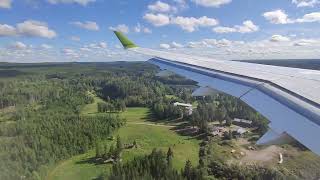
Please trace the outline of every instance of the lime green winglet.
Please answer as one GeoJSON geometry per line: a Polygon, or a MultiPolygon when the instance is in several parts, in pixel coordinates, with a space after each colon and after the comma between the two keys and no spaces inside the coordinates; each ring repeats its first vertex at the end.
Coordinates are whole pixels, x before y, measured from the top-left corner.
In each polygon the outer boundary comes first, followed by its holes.
{"type": "Polygon", "coordinates": [[[123,33],[118,31],[114,31],[115,34],[120,41],[124,48],[126,49],[138,47],[137,45],[136,45],[126,37],[123,33]]]}

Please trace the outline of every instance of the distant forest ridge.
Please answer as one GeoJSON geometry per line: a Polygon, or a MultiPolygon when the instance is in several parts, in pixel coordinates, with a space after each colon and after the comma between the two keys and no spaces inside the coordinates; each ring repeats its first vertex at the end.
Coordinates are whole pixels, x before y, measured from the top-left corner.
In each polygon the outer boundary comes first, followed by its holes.
{"type": "MultiPolygon", "coordinates": [[[[31,63],[24,63],[4,62],[0,62],[0,68],[3,69],[22,68],[37,68],[56,67],[71,67],[74,65],[78,65],[76,66],[82,65],[85,67],[88,65],[96,66],[98,67],[101,65],[124,65],[132,63],[128,61],[113,61],[111,62],[49,62],[31,63]]],[[[144,61],[133,61],[136,63],[142,62],[144,61]]]]}
{"type": "MultiPolygon", "coordinates": [[[[235,61],[252,63],[261,64],[278,66],[289,67],[305,69],[320,70],[320,59],[271,59],[269,60],[232,60],[235,61]]],[[[12,63],[0,62],[0,69],[10,69],[22,67],[24,68],[55,67],[60,67],[62,66],[71,67],[76,64],[81,64],[85,66],[89,64],[92,65],[99,67],[102,65],[115,65],[119,64],[130,63],[130,62],[119,61],[115,61],[113,62],[56,62],[34,63],[12,63]]],[[[141,61],[134,61],[136,62],[140,62],[141,64],[141,61]]]]}
{"type": "Polygon", "coordinates": [[[261,64],[278,66],[289,67],[305,69],[320,70],[320,59],[283,59],[279,60],[234,60],[237,61],[244,62],[261,64]]]}

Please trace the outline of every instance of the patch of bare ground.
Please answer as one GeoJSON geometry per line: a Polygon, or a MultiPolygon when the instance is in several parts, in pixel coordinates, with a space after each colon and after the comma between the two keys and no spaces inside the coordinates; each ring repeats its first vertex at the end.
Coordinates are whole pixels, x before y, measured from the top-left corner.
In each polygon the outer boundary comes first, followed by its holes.
{"type": "Polygon", "coordinates": [[[245,155],[240,161],[240,163],[245,164],[262,164],[266,165],[271,164],[277,164],[279,160],[279,154],[284,152],[284,149],[278,146],[274,145],[270,146],[257,150],[251,150],[243,149],[243,151],[245,155]]]}
{"type": "Polygon", "coordinates": [[[264,147],[256,148],[252,145],[245,139],[241,138],[236,141],[236,143],[240,148],[238,149],[239,153],[241,153],[242,156],[238,161],[239,164],[254,165],[264,165],[262,166],[269,165],[274,165],[278,164],[279,160],[279,157],[280,153],[284,154],[286,150],[279,146],[273,145],[264,147]]]}

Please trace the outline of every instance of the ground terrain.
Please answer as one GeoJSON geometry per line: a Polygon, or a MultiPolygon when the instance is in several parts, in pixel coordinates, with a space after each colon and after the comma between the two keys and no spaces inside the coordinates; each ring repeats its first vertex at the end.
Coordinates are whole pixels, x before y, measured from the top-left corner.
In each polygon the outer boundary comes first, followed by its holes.
{"type": "MultiPolygon", "coordinates": [[[[179,170],[184,167],[186,159],[190,159],[195,167],[198,163],[199,157],[199,142],[206,141],[207,135],[204,133],[200,134],[196,131],[200,128],[192,128],[182,118],[161,120],[160,121],[152,115],[150,109],[139,107],[130,107],[124,112],[118,114],[127,119],[126,125],[122,127],[112,134],[113,139],[108,134],[102,142],[110,145],[115,143],[116,136],[119,135],[122,139],[123,143],[131,143],[135,140],[138,145],[137,149],[124,150],[122,158],[123,162],[129,161],[136,157],[148,154],[155,148],[159,148],[166,152],[169,146],[173,149],[174,154],[173,165],[175,169],[179,170]],[[193,133],[195,136],[187,136],[193,133]]],[[[287,174],[295,176],[299,179],[315,179],[315,177],[320,177],[320,157],[309,151],[302,148],[298,148],[293,145],[286,145],[259,147],[255,150],[248,149],[248,146],[254,146],[255,142],[258,138],[256,134],[253,133],[243,138],[226,141],[219,139],[212,142],[208,159],[220,160],[225,163],[248,164],[253,164],[265,167],[266,166],[279,169],[287,174]],[[279,158],[279,153],[283,154],[283,164],[278,164],[279,158]]],[[[88,64],[76,63],[56,65],[49,64],[29,65],[19,65],[4,67],[4,70],[0,70],[0,86],[16,79],[20,82],[26,81],[28,85],[19,87],[26,95],[33,95],[32,91],[23,91],[29,87],[32,81],[23,80],[25,75],[38,75],[41,71],[41,76],[47,76],[44,82],[65,81],[68,76],[73,80],[80,78],[86,73],[93,80],[99,79],[99,73],[106,71],[106,68],[111,68],[113,73],[124,71],[125,68],[135,73],[138,72],[137,68],[146,69],[141,67],[143,63],[137,64],[133,64],[124,68],[123,62],[116,65],[88,64]],[[57,73],[57,69],[60,69],[61,73],[57,73]],[[78,73],[78,75],[71,75],[74,73],[78,73]]],[[[90,146],[89,151],[85,150],[86,153],[78,155],[71,154],[61,159],[65,159],[58,162],[43,163],[45,168],[38,170],[40,176],[52,180],[77,179],[84,180],[97,178],[101,173],[110,171],[111,165],[103,164],[95,164],[92,157],[95,157],[95,149],[90,146]]],[[[19,103],[18,99],[13,103],[0,110],[0,158],[7,159],[2,167],[9,167],[11,171],[6,170],[0,171],[0,174],[20,174],[25,171],[18,171],[10,166],[8,166],[8,162],[12,161],[12,155],[27,157],[33,157],[32,154],[21,153],[19,142],[15,148],[11,145],[18,141],[19,137],[16,128],[18,122],[16,116],[27,104],[28,108],[41,111],[44,103],[31,101],[25,104],[19,103]],[[10,151],[10,157],[8,155],[10,151]]],[[[88,92],[90,96],[94,97],[94,102],[90,104],[85,105],[81,103],[80,115],[91,116],[101,115],[106,113],[98,113],[97,107],[97,103],[104,101],[92,92],[88,92]]],[[[170,92],[165,97],[174,101],[181,101],[178,91],[170,92]]],[[[55,89],[56,86],[49,86],[42,84],[44,79],[40,78],[39,83],[34,89],[55,89]]],[[[49,109],[53,112],[61,112],[58,108],[68,102],[69,98],[64,98],[68,100],[60,104],[55,104],[49,109]]],[[[1,97],[7,97],[13,92],[11,87],[7,87],[7,92],[1,97]]],[[[194,107],[201,106],[201,101],[194,100],[192,103],[194,107]]],[[[45,156],[38,157],[53,157],[58,155],[51,151],[45,156]]],[[[226,126],[212,118],[213,124],[220,126],[226,126]]],[[[108,77],[112,74],[102,74],[100,78],[108,77]]],[[[72,141],[65,143],[65,147],[72,147],[68,145],[72,141]]],[[[20,97],[20,91],[17,91],[17,98],[20,97]]],[[[224,98],[218,103],[227,102],[224,98]]],[[[74,143],[73,147],[82,147],[74,143]]],[[[116,79],[117,83],[122,81],[122,79],[116,79]]],[[[88,90],[93,90],[89,88],[84,91],[82,95],[88,90]]],[[[35,123],[30,129],[36,128],[35,123]]],[[[13,83],[13,87],[20,84],[13,83]]],[[[85,138],[78,138],[78,142],[85,138]]],[[[25,170],[25,165],[20,167],[25,170]]],[[[52,129],[52,126],[48,126],[48,129],[52,129]]],[[[21,159],[29,162],[29,159],[21,159]]],[[[72,127],[78,124],[71,124],[72,127]]],[[[78,151],[75,154],[83,153],[78,151]]],[[[135,77],[140,75],[133,74],[135,77]]],[[[44,132],[43,136],[48,135],[44,132]]],[[[51,99],[45,96],[45,99],[51,99]]]]}

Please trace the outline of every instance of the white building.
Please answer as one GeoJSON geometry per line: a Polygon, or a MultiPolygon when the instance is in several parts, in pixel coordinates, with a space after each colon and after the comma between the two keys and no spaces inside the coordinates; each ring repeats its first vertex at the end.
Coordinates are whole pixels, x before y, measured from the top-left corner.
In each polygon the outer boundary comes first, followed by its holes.
{"type": "Polygon", "coordinates": [[[174,106],[178,106],[183,107],[185,108],[188,114],[188,115],[192,115],[193,109],[192,104],[189,104],[176,102],[175,101],[174,106]]]}

